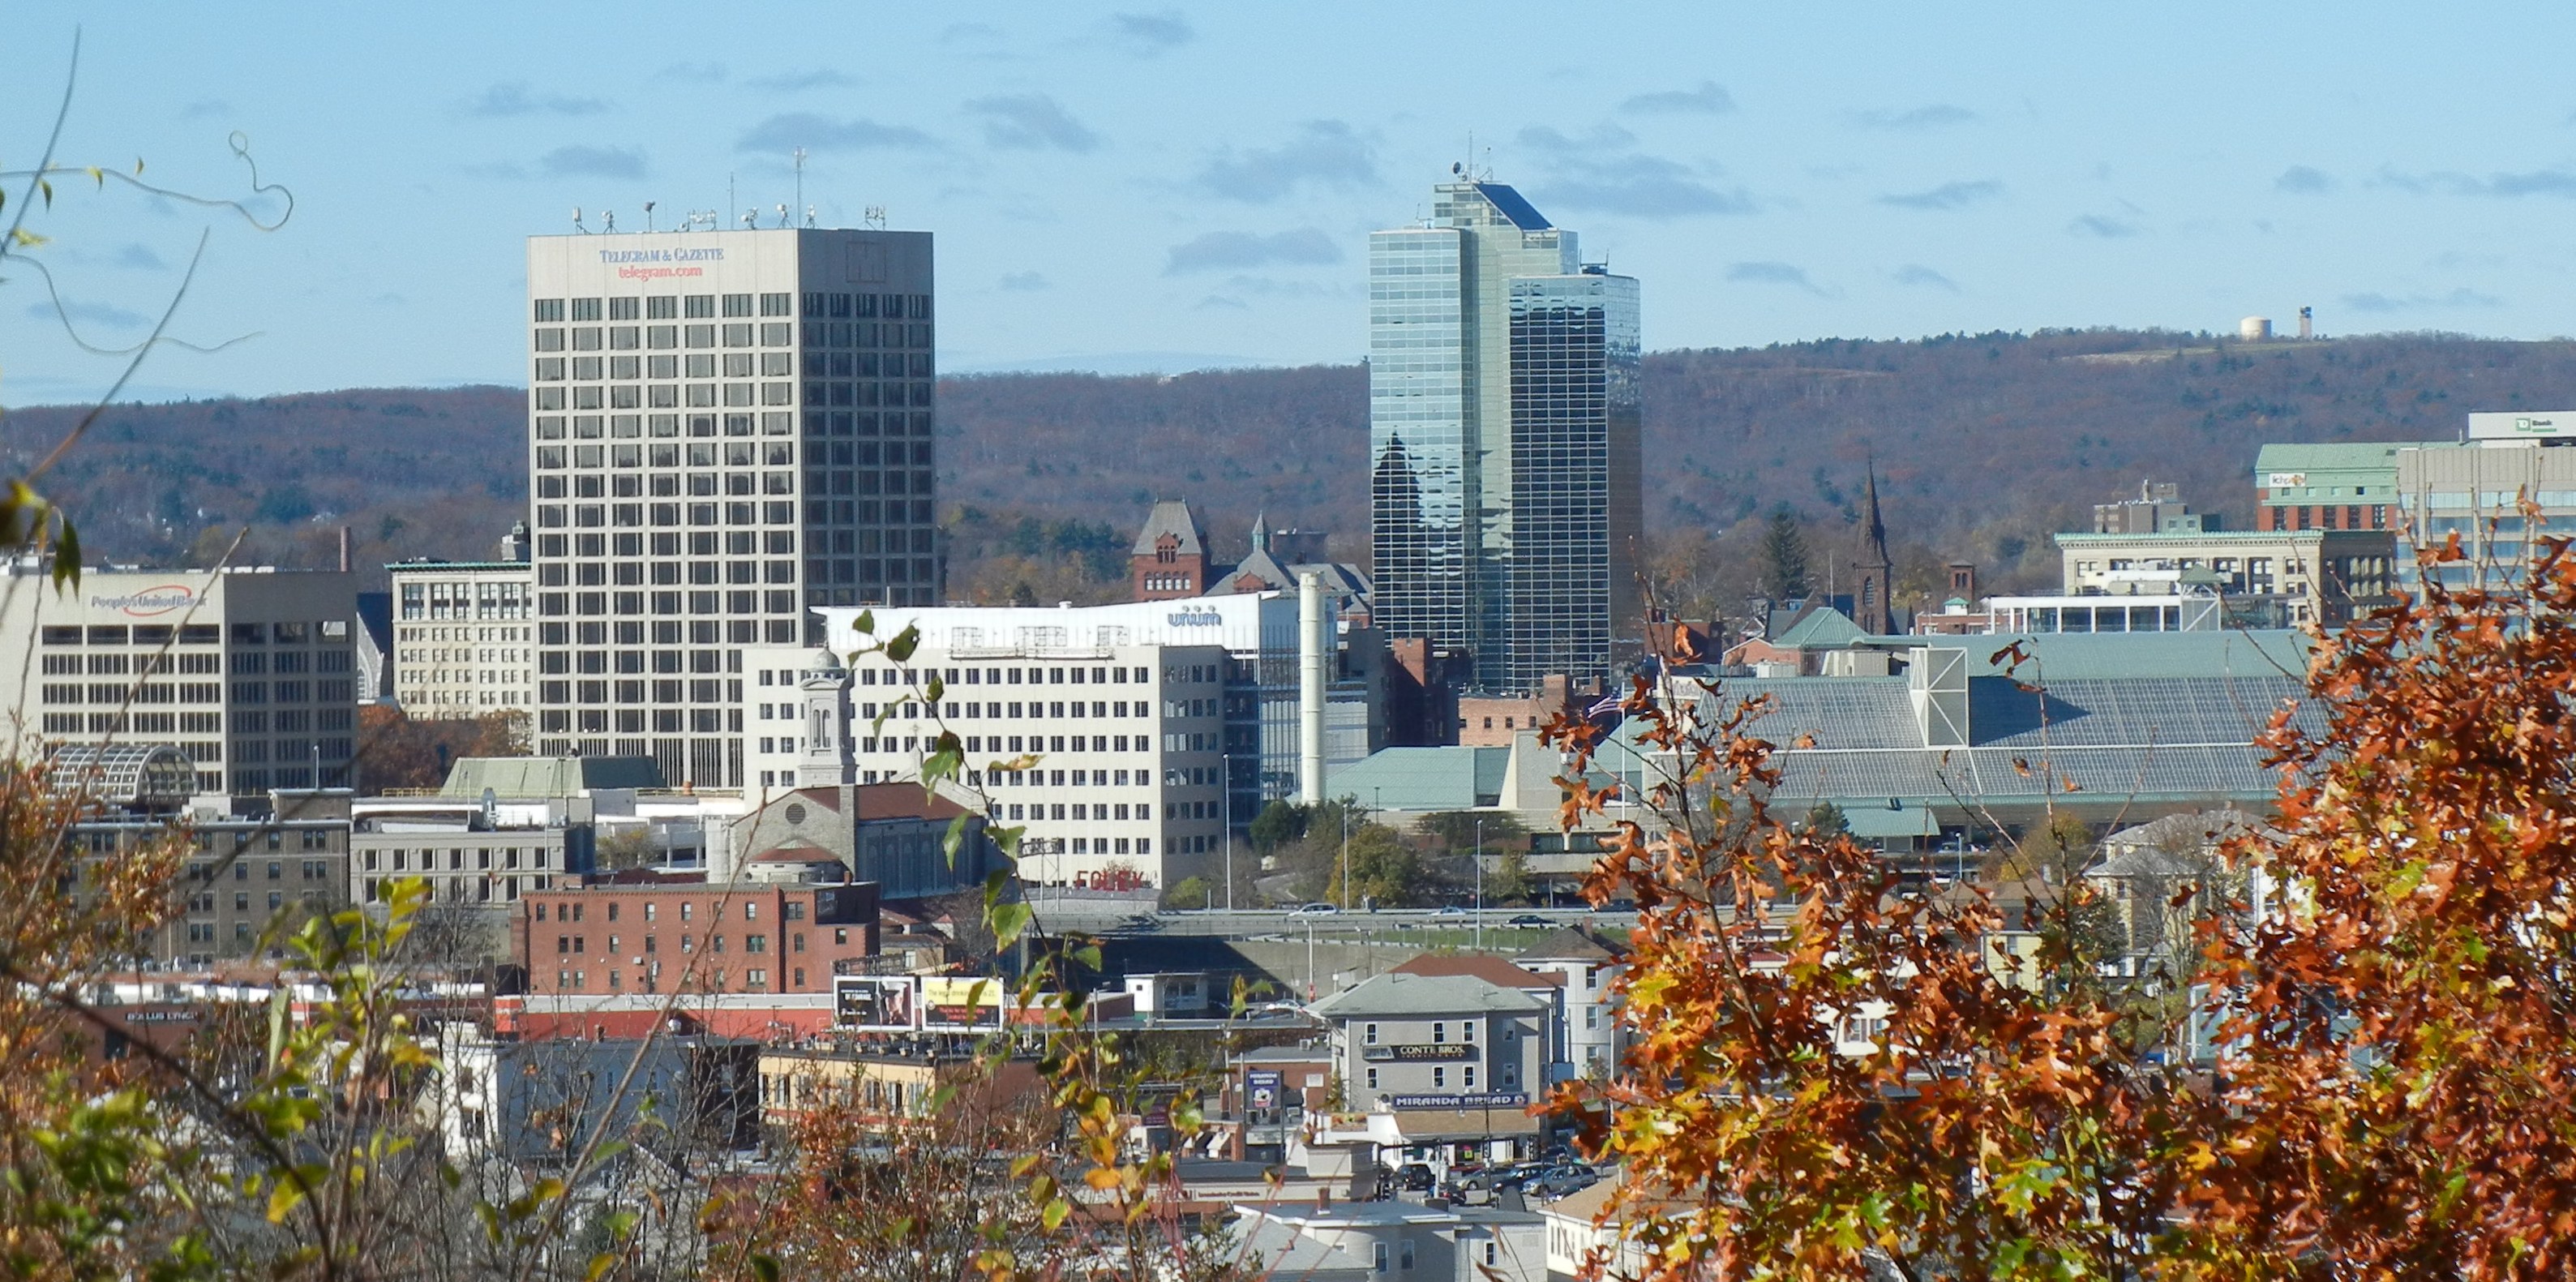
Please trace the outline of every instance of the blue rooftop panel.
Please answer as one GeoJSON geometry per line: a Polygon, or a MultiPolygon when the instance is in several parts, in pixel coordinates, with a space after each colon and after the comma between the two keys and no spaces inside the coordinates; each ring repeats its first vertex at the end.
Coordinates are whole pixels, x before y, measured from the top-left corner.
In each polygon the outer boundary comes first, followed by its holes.
{"type": "Polygon", "coordinates": [[[1523,230],[1541,230],[1549,228],[1553,225],[1511,186],[1495,183],[1476,183],[1477,190],[1517,227],[1523,230]]]}

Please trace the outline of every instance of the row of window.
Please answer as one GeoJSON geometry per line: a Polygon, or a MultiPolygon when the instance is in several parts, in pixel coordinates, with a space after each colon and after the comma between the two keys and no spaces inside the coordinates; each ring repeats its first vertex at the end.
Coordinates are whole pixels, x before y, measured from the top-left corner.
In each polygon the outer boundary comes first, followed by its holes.
{"type": "MultiPolygon", "coordinates": [[[[651,614],[738,615],[795,614],[794,591],[731,590],[722,592],[701,590],[688,592],[547,592],[540,595],[540,613],[552,619],[576,614],[598,618],[612,613],[627,617],[644,615],[649,601],[651,614]]],[[[757,626],[730,626],[724,640],[732,644],[757,644],[760,639],[757,626]]],[[[793,644],[793,635],[776,643],[793,644]]]]}
{"type": "MultiPolygon", "coordinates": [[[[42,714],[42,732],[48,735],[81,734],[125,734],[161,735],[221,733],[221,713],[116,712],[100,713],[50,712],[42,714]]],[[[193,755],[198,762],[220,760],[218,745],[203,745],[211,755],[193,755]]],[[[183,751],[196,745],[181,744],[183,751]]]]}
{"type": "Polygon", "coordinates": [[[486,647],[478,649],[470,647],[429,647],[397,648],[396,662],[406,664],[440,664],[454,662],[497,662],[512,663],[529,661],[531,651],[510,647],[486,647]]]}
{"type": "MultiPolygon", "coordinates": [[[[565,440],[568,424],[572,440],[604,439],[676,438],[682,435],[682,414],[583,414],[579,415],[539,415],[533,419],[536,440],[565,440]]],[[[755,413],[685,415],[688,438],[717,437],[719,422],[726,437],[769,436],[792,435],[794,414],[783,411],[767,411],[755,413]]]]}
{"type": "MultiPolygon", "coordinates": [[[[1014,702],[946,701],[943,706],[948,720],[968,720],[985,718],[1032,719],[1121,719],[1152,716],[1152,705],[1142,701],[1084,701],[1014,702]]],[[[1173,717],[1211,715],[1215,708],[1215,700],[1165,700],[1164,715],[1173,717]]],[[[918,720],[923,714],[924,703],[907,702],[885,707],[884,714],[891,719],[918,720]]],[[[857,713],[862,720],[874,721],[880,714],[880,705],[862,702],[857,713]]]]}
{"type": "Polygon", "coordinates": [[[720,336],[725,347],[751,347],[755,342],[768,347],[792,347],[795,329],[791,322],[738,322],[720,324],[576,326],[568,330],[550,326],[536,328],[532,334],[532,351],[543,352],[658,349],[717,347],[720,336]]]}
{"type": "MultiPolygon", "coordinates": [[[[531,300],[532,321],[540,325],[605,321],[766,318],[794,317],[797,298],[793,293],[769,292],[605,297],[543,298],[531,300]]],[[[804,317],[838,320],[930,320],[933,312],[930,294],[822,292],[816,291],[803,294],[804,317]]]]}
{"type": "MultiPolygon", "coordinates": [[[[539,902],[532,906],[533,919],[538,921],[579,922],[584,921],[588,905],[579,899],[549,903],[539,902]]],[[[802,899],[783,899],[780,908],[780,920],[801,921],[806,919],[808,905],[802,899]]],[[[761,921],[760,901],[753,899],[740,903],[742,919],[748,921],[761,921]]],[[[643,921],[649,923],[659,921],[659,902],[646,899],[641,905],[643,921]]],[[[696,920],[696,902],[684,900],[678,903],[678,920],[685,922],[696,920]]],[[[620,921],[621,903],[612,897],[603,903],[605,921],[620,921]]],[[[712,921],[721,910],[721,906],[711,904],[709,916],[712,921]]]]}
{"type": "MultiPolygon", "coordinates": [[[[440,871],[439,850],[424,848],[415,852],[405,848],[365,850],[362,855],[364,871],[425,872],[440,871]]],[[[544,870],[550,867],[550,848],[543,846],[524,848],[512,846],[500,849],[501,869],[519,870],[524,855],[530,868],[544,870]]],[[[460,847],[446,850],[445,871],[466,871],[467,852],[460,847]]],[[[495,850],[483,846],[474,852],[474,871],[488,871],[494,868],[495,850]]]]}
{"type": "MultiPolygon", "coordinates": [[[[730,991],[728,969],[721,967],[693,972],[692,983],[699,991],[718,992],[730,991]]],[[[766,992],[769,984],[768,971],[764,968],[750,968],[743,972],[742,992],[766,992]]],[[[574,990],[588,986],[585,969],[558,969],[556,980],[559,989],[574,990]]],[[[647,964],[643,972],[640,992],[650,993],[657,992],[662,963],[655,961],[647,964]]],[[[613,968],[607,972],[609,990],[614,991],[624,990],[624,971],[613,968]]],[[[806,969],[798,967],[792,970],[794,987],[801,990],[806,984],[806,969]]]]}
{"type": "MultiPolygon", "coordinates": [[[[650,504],[650,526],[663,527],[686,525],[719,526],[793,525],[797,523],[796,503],[786,498],[759,502],[748,501],[650,504]]],[[[640,503],[562,505],[541,503],[536,506],[539,529],[557,530],[565,528],[599,529],[611,526],[633,529],[645,527],[648,505],[640,503]]]]}
{"type": "MultiPolygon", "coordinates": [[[[191,915],[211,915],[217,911],[217,899],[211,892],[190,897],[186,905],[186,912],[191,915]]],[[[324,892],[313,890],[301,891],[298,897],[300,904],[309,907],[321,905],[325,899],[324,892]]],[[[236,892],[233,897],[233,910],[239,914],[253,910],[250,892],[236,892]]],[[[286,893],[282,891],[271,891],[266,894],[266,909],[274,913],[286,905],[286,893]]],[[[239,927],[246,928],[248,923],[238,923],[239,927]]],[[[192,935],[192,942],[202,942],[192,935]]]]}
{"type": "MultiPolygon", "coordinates": [[[[432,883],[432,896],[442,896],[452,902],[492,903],[497,896],[502,902],[517,902],[523,889],[532,892],[550,889],[553,878],[549,875],[509,876],[485,876],[442,879],[444,893],[438,889],[439,883],[432,883]]],[[[381,902],[386,896],[391,878],[368,877],[363,879],[363,901],[369,903],[381,902]]]]}
{"type": "Polygon", "coordinates": [[[516,619],[528,617],[529,588],[524,582],[512,580],[457,581],[435,580],[428,582],[409,581],[400,583],[400,618],[404,620],[493,619],[516,619]]]}
{"type": "MultiPolygon", "coordinates": [[[[555,951],[561,956],[587,955],[586,935],[557,935],[555,951]]],[[[769,936],[763,933],[747,933],[742,938],[742,953],[763,954],[769,952],[769,936]]],[[[707,936],[708,951],[719,954],[727,952],[727,936],[719,933],[707,936]]],[[[685,955],[696,952],[696,936],[684,933],[677,936],[678,950],[685,955]]],[[[805,932],[792,932],[790,952],[806,952],[807,938],[805,932]]],[[[658,935],[646,935],[642,942],[642,954],[658,954],[658,935]]],[[[622,952],[619,935],[608,935],[605,942],[605,951],[612,955],[622,952]]]]}
{"type": "MultiPolygon", "coordinates": [[[[617,383],[794,378],[800,375],[800,361],[792,350],[714,354],[627,356],[538,356],[532,361],[533,382],[617,383]]],[[[801,375],[808,380],[861,379],[927,379],[935,376],[931,353],[806,352],[801,363],[801,375]]],[[[539,351],[562,349],[541,345],[539,351]]],[[[694,341],[689,346],[713,346],[694,341]]]]}
{"type": "MultiPolygon", "coordinates": [[[[223,657],[220,653],[130,654],[119,652],[94,652],[90,653],[48,653],[41,656],[41,670],[44,675],[152,675],[174,671],[181,674],[221,674],[223,657]]],[[[244,660],[262,660],[266,655],[239,655],[244,660]]],[[[293,656],[299,659],[307,657],[299,652],[293,656]]],[[[256,665],[244,670],[259,671],[256,665]]]]}
{"type": "Polygon", "coordinates": [[[793,315],[793,293],[730,293],[710,294],[532,299],[532,314],[536,323],[560,323],[568,317],[573,321],[698,318],[753,316],[756,297],[759,315],[777,317],[793,315]]]}
{"type": "MultiPolygon", "coordinates": [[[[42,645],[185,645],[218,644],[224,640],[224,626],[212,624],[174,625],[50,625],[40,628],[39,641],[42,645]]],[[[235,623],[230,626],[230,640],[234,645],[300,645],[316,643],[344,643],[349,640],[348,620],[325,620],[310,624],[300,621],[269,623],[235,623]]]]}

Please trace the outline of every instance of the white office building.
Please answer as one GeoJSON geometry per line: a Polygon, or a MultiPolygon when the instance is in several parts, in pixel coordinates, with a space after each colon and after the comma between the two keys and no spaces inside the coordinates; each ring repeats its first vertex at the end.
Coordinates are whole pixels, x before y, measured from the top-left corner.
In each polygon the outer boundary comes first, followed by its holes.
{"type": "Polygon", "coordinates": [[[19,711],[9,732],[14,752],[24,759],[59,744],[170,744],[190,757],[200,793],[229,793],[258,810],[272,790],[351,787],[356,699],[353,636],[357,626],[354,575],[339,572],[211,571],[85,570],[77,584],[56,589],[39,565],[15,565],[0,589],[0,705],[19,711]]]}
{"type": "Polygon", "coordinates": [[[805,644],[813,607],[927,603],[938,600],[941,568],[934,530],[932,244],[927,232],[779,229],[531,237],[528,243],[530,431],[536,608],[536,748],[541,755],[652,756],[672,785],[729,789],[743,784],[743,647],[805,644]]]}
{"type": "Polygon", "coordinates": [[[413,718],[451,719],[502,713],[532,713],[535,693],[534,568],[523,559],[444,561],[426,558],[387,565],[392,600],[393,688],[396,702],[413,718]]]}
{"type": "MultiPolygon", "coordinates": [[[[1157,888],[1218,869],[1229,825],[1239,834],[1267,801],[1291,795],[1296,781],[1296,600],[1275,593],[1075,608],[944,607],[874,611],[880,640],[918,627],[919,645],[902,663],[874,654],[850,663],[820,651],[789,647],[747,651],[743,717],[748,790],[916,779],[943,725],[959,735],[967,756],[967,784],[988,797],[994,823],[1027,827],[1022,878],[1047,884],[1090,884],[1125,870],[1157,888]],[[944,688],[935,713],[926,695],[934,674],[944,688]]],[[[1341,663],[1326,702],[1328,760],[1358,760],[1381,738],[1372,691],[1371,633],[1357,631],[1359,663],[1341,663]]],[[[832,652],[845,657],[866,643],[854,627],[857,608],[822,611],[832,652]]]]}

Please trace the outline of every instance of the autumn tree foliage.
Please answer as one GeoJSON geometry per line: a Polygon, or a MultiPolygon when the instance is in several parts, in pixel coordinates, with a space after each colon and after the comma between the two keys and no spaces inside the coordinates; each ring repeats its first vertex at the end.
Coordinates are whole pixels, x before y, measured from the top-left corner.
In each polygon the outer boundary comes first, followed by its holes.
{"type": "MultiPolygon", "coordinates": [[[[2339,1277],[2560,1277],[2576,1271],[2576,560],[2555,537],[2526,594],[2429,588],[2427,602],[2327,641],[2312,684],[2329,717],[2323,733],[2305,739],[2278,718],[2267,741],[2284,768],[2279,842],[2239,842],[2234,853],[2285,885],[2285,905],[2247,928],[2211,930],[2213,1007],[2227,1049],[2220,1075],[2229,1124],[2210,1146],[2191,1206],[2218,1260],[2259,1264],[2326,1256],[2339,1277]]],[[[2437,560],[2459,563],[2456,535],[2437,560]]]]}
{"type": "MultiPolygon", "coordinates": [[[[2206,904],[2188,1036],[2141,1035],[2159,1005],[2096,966],[2081,885],[2066,887],[2022,962],[1995,946],[2002,921],[1986,892],[1915,890],[1841,836],[1782,821],[1768,802],[1781,777],[1756,704],[1730,703],[1720,688],[1637,686],[1627,702],[1653,769],[1631,787],[1661,821],[1620,826],[1588,893],[1635,897],[1642,911],[1621,993],[1636,1042],[1623,1075],[1560,1089],[1552,1107],[1585,1123],[1589,1145],[1626,1163],[1622,1189],[1602,1216],[1627,1223],[1651,1278],[2159,1276],[2249,1278],[2561,1277],[2576,1269],[2576,749],[2576,566],[2557,539],[2526,594],[2442,591],[2323,641],[2308,680],[2320,717],[2276,712],[2262,741],[2282,773],[2277,828],[2250,830],[2227,847],[2222,887],[2180,887],[2175,904],[2206,904]],[[2142,1053],[2148,1047],[2194,1046],[2194,1058],[2142,1053]]],[[[1599,732],[1569,725],[1556,731],[1586,765],[1599,732]]],[[[1600,811],[1607,793],[1576,786],[1567,818],[1600,811]]]]}
{"type": "MultiPolygon", "coordinates": [[[[2078,967],[2067,932],[2054,934],[2036,969],[2011,967],[1986,948],[2004,922],[1989,897],[1909,893],[1870,850],[1774,813],[1768,799],[1780,780],[1770,744],[1750,733],[1762,704],[1708,710],[1640,688],[1628,701],[1646,744],[1665,753],[1668,773],[1644,790],[1669,827],[1622,824],[1587,893],[1635,898],[1641,911],[1621,997],[1636,1040],[1624,1072],[1603,1083],[1560,1087],[1555,1106],[1588,1123],[1590,1144],[1625,1163],[1625,1183],[1607,1213],[1632,1222],[1655,1277],[2113,1275],[2146,1267],[2172,1234],[2166,1214],[2185,1190],[2186,1171],[2163,1158],[2206,1109],[2167,1073],[2124,1054],[2122,1007],[2098,986],[2056,981],[2078,967]]],[[[1579,789],[1569,807],[1598,808],[1604,796],[1579,789]]],[[[1598,731],[1568,730],[1581,756],[1598,731]]]]}

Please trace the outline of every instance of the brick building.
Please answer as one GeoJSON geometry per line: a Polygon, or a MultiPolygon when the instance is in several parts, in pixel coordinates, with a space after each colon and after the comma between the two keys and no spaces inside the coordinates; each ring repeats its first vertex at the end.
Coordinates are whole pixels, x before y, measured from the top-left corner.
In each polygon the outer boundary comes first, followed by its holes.
{"type": "Polygon", "coordinates": [[[822,884],[743,881],[730,883],[676,882],[605,884],[523,893],[513,948],[526,970],[530,994],[538,996],[672,992],[829,994],[834,974],[877,952],[879,887],[869,882],[822,884]]]}
{"type": "Polygon", "coordinates": [[[1131,548],[1131,583],[1134,601],[1157,601],[1199,596],[1208,589],[1209,558],[1205,536],[1197,518],[1184,501],[1168,500],[1155,503],[1131,548]]]}

